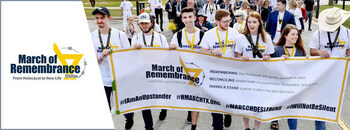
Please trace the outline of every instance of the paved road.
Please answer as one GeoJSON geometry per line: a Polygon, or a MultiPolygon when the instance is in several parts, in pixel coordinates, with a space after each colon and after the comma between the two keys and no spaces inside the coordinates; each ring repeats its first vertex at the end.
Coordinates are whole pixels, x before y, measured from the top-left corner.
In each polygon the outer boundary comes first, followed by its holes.
{"type": "MultiPolygon", "coordinates": [[[[167,118],[163,121],[159,121],[158,117],[160,110],[152,110],[154,126],[155,130],[189,130],[191,126],[185,122],[186,117],[188,112],[184,111],[169,110],[167,118]]],[[[212,118],[209,112],[202,112],[199,116],[199,120],[197,128],[199,130],[208,130],[212,129],[211,125],[212,121],[212,118]]],[[[344,102],[342,110],[343,110],[341,117],[347,122],[350,123],[350,111],[349,113],[350,107],[350,90],[348,89],[345,95],[344,102]]],[[[313,24],[312,27],[313,31],[311,32],[306,30],[302,36],[304,43],[305,48],[307,52],[309,52],[308,43],[311,39],[314,33],[318,28],[318,24],[313,24]]],[[[244,128],[242,117],[233,116],[233,122],[231,127],[225,129],[227,130],[243,130],[244,128]]],[[[313,130],[315,129],[314,125],[314,121],[306,120],[298,120],[298,129],[303,130],[313,130]]],[[[144,124],[142,118],[141,112],[136,112],[134,118],[135,123],[132,130],[139,130],[144,129],[144,124]]],[[[115,127],[118,130],[124,129],[125,120],[124,116],[120,115],[112,115],[115,127]]],[[[171,32],[167,30],[168,22],[167,18],[163,21],[165,22],[164,27],[166,31],[162,32],[167,38],[168,42],[170,42],[172,36],[171,32]]],[[[340,130],[342,129],[338,124],[330,123],[326,123],[327,129],[330,130],[340,130]]],[[[120,30],[122,29],[122,21],[113,20],[110,23],[111,26],[120,30]]],[[[91,31],[92,31],[98,28],[94,20],[88,20],[89,27],[91,31]]],[[[289,128],[288,127],[287,121],[284,119],[280,121],[280,126],[281,130],[285,130],[289,128]]],[[[262,123],[260,128],[263,130],[269,129],[269,123],[262,123]]],[[[252,129],[254,121],[250,119],[250,125],[252,129]]],[[[328,96],[326,95],[319,95],[322,96],[328,96]]],[[[349,83],[346,85],[349,86],[349,83]]],[[[308,24],[305,25],[308,26],[308,24]]]]}

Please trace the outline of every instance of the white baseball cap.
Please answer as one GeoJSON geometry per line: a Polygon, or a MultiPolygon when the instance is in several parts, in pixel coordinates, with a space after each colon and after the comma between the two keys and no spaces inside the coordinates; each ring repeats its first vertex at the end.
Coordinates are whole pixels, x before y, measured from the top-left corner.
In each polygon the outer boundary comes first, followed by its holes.
{"type": "Polygon", "coordinates": [[[139,15],[139,23],[143,22],[150,23],[152,19],[151,17],[152,17],[149,13],[145,13],[145,12],[139,15]]]}

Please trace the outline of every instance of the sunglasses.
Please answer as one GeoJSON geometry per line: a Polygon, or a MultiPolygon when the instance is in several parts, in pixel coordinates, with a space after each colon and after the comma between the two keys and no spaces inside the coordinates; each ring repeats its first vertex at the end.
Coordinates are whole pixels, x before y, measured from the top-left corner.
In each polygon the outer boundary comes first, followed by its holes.
{"type": "Polygon", "coordinates": [[[237,16],[233,16],[237,18],[243,16],[241,15],[237,16]]]}

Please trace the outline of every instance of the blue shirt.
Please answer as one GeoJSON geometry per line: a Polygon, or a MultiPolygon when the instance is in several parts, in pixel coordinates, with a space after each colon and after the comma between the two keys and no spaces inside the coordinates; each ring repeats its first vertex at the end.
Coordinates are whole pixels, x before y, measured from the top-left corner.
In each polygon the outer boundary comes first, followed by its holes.
{"type": "MultiPolygon", "coordinates": [[[[278,45],[274,47],[275,51],[271,56],[272,58],[277,57],[281,57],[282,55],[286,55],[285,51],[284,50],[283,46],[278,46],[278,45]]],[[[302,52],[302,51],[297,48],[296,47],[296,51],[294,57],[299,57],[297,56],[303,57],[304,56],[302,52]]]]}

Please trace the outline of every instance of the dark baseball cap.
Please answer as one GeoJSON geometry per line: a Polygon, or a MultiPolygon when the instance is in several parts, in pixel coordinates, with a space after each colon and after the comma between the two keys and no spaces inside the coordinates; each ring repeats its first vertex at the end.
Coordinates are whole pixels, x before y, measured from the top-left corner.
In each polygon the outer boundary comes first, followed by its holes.
{"type": "Polygon", "coordinates": [[[107,15],[110,16],[110,11],[105,7],[99,7],[95,9],[92,13],[94,15],[96,15],[98,13],[103,15],[107,15]]]}

